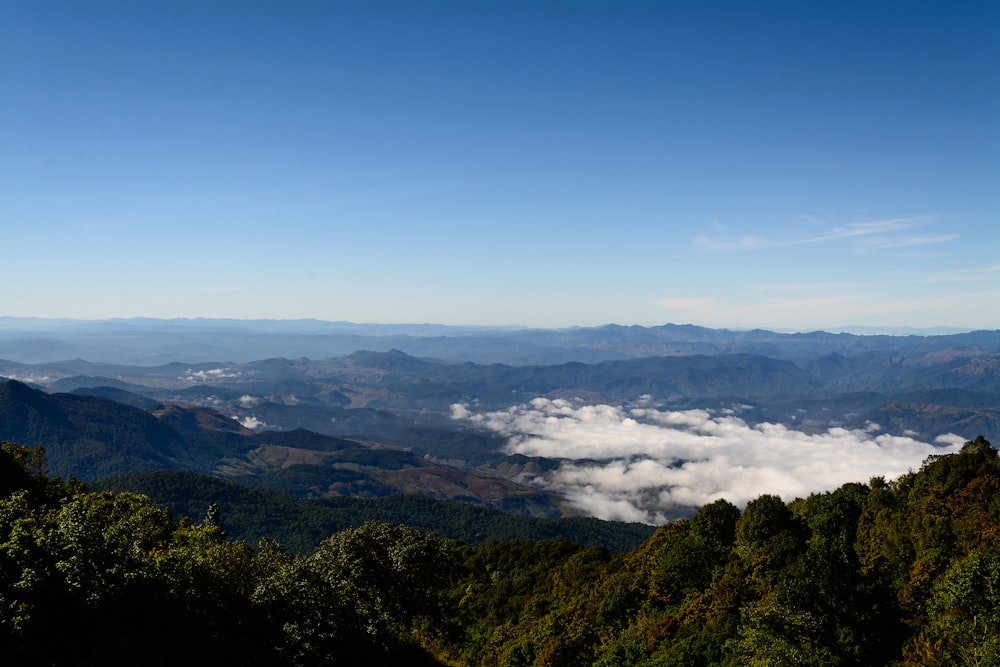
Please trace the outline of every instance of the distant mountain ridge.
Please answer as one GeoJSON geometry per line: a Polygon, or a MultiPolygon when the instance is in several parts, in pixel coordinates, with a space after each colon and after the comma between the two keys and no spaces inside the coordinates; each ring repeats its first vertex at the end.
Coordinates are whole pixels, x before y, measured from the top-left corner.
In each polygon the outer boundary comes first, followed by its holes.
{"type": "Polygon", "coordinates": [[[216,361],[246,362],[272,357],[324,359],[345,356],[361,349],[384,352],[395,348],[409,355],[450,362],[503,363],[515,365],[553,364],[576,361],[588,363],[642,357],[729,353],[743,353],[790,359],[810,357],[832,352],[848,355],[896,350],[928,352],[953,347],[998,347],[1000,331],[981,331],[943,335],[857,335],[846,333],[779,333],[760,329],[741,331],[672,324],[650,327],[613,325],[559,329],[540,329],[509,327],[469,327],[428,324],[362,324],[308,320],[161,320],[144,318],[91,321],[0,317],[0,358],[23,363],[47,363],[78,358],[95,362],[134,365],[157,365],[180,360],[189,363],[216,361]]]}
{"type": "MultiPolygon", "coordinates": [[[[0,384],[0,439],[47,446],[52,472],[92,481],[116,476],[126,482],[191,480],[178,472],[205,474],[302,499],[380,500],[411,493],[440,502],[462,501],[519,515],[552,518],[589,512],[579,501],[588,490],[562,484],[576,470],[601,471],[600,453],[574,458],[570,446],[539,456],[511,456],[517,435],[546,431],[541,421],[524,423],[523,431],[494,430],[479,418],[514,414],[536,404],[628,413],[730,415],[731,423],[711,422],[725,429],[781,426],[808,439],[835,431],[941,444],[958,437],[1000,439],[1000,331],[937,337],[867,338],[841,334],[786,335],[767,332],[733,332],[669,326],[670,346],[689,353],[583,362],[574,360],[542,364],[475,363],[415,356],[393,346],[386,350],[357,349],[338,357],[266,357],[245,362],[175,361],[153,366],[73,360],[36,364],[0,360],[0,375],[18,379],[0,384]],[[741,346],[774,354],[741,351],[741,346]]],[[[607,327],[596,340],[592,331],[548,332],[542,343],[604,340],[634,351],[656,348],[665,333],[640,327],[607,327]]],[[[693,507],[680,498],[658,509],[655,522],[691,515],[693,507]]],[[[192,497],[164,489],[171,502],[192,497]]],[[[636,514],[591,514],[635,520],[636,514]]],[[[645,466],[645,458],[623,462],[622,466],[645,466]]],[[[667,465],[685,465],[687,457],[667,465]]]]}
{"type": "MultiPolygon", "coordinates": [[[[607,463],[608,454],[573,455],[574,445],[591,437],[584,431],[540,460],[511,460],[520,438],[559,432],[598,413],[613,421],[632,414],[648,428],[689,410],[688,420],[706,420],[705,427],[801,433],[803,440],[836,432],[854,438],[897,438],[937,447],[960,438],[1000,440],[1000,330],[940,336],[862,336],[816,332],[805,334],[721,330],[685,325],[578,328],[561,330],[432,328],[428,337],[372,326],[388,335],[362,335],[343,323],[301,323],[301,331],[271,321],[253,329],[241,323],[130,321],[83,324],[66,322],[51,328],[52,336],[71,332],[64,342],[164,358],[164,364],[138,364],[77,358],[41,363],[7,360],[10,329],[0,330],[0,376],[13,379],[0,394],[0,438],[49,446],[53,471],[87,479],[156,470],[185,470],[216,475],[306,498],[420,493],[438,499],[462,499],[521,514],[555,516],[582,508],[587,490],[573,481],[607,463]],[[542,422],[542,405],[572,416],[569,421],[542,422]],[[206,356],[223,349],[227,355],[199,360],[182,356],[187,349],[206,356]],[[315,346],[320,355],[285,355],[280,348],[303,353],[302,345],[315,346]],[[257,349],[268,349],[267,356],[226,362],[257,349]],[[517,362],[497,361],[515,354],[517,362]]],[[[702,437],[701,424],[658,433],[664,439],[702,437]]],[[[670,502],[656,520],[691,510],[679,500],[670,502]]],[[[668,467],[695,460],[686,453],[682,460],[656,462],[668,467]]],[[[602,444],[592,451],[613,452],[602,444]]]]}
{"type": "MultiPolygon", "coordinates": [[[[932,440],[944,431],[934,430],[941,422],[915,412],[934,413],[930,406],[948,408],[956,423],[979,428],[962,436],[1000,438],[1000,331],[927,338],[866,338],[842,334],[786,335],[763,332],[730,332],[671,326],[677,337],[723,340],[727,349],[733,347],[734,336],[753,336],[758,346],[767,338],[779,341],[787,356],[771,356],[741,352],[656,356],[585,363],[577,361],[532,365],[443,361],[412,356],[401,350],[355,350],[345,356],[321,359],[273,357],[249,362],[168,363],[156,366],[133,366],[74,360],[32,365],[0,360],[0,376],[15,378],[49,392],[67,391],[101,395],[148,409],[148,401],[212,408],[257,430],[304,428],[328,435],[372,441],[472,463],[487,461],[502,443],[483,439],[483,434],[461,433],[449,415],[452,404],[473,402],[481,410],[502,409],[540,397],[614,403],[651,399],[673,409],[742,406],[745,419],[819,429],[835,426],[865,428],[868,422],[884,422],[880,407],[897,404],[890,423],[903,432],[932,440]],[[814,348],[820,342],[821,354],[801,356],[790,353],[814,348]],[[921,392],[936,392],[921,398],[910,397],[921,392]]],[[[629,328],[628,335],[635,344],[657,334],[642,328],[629,328]]]]}

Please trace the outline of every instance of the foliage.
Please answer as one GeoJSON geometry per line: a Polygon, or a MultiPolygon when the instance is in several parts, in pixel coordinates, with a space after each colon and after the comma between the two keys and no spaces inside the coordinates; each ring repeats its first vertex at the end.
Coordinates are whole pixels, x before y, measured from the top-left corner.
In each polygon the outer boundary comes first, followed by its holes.
{"type": "Polygon", "coordinates": [[[562,539],[585,545],[599,545],[622,552],[635,548],[652,534],[653,529],[643,524],[627,524],[584,517],[549,519],[513,515],[472,503],[442,500],[418,495],[396,495],[374,498],[337,497],[309,500],[292,498],[270,490],[243,486],[211,476],[184,471],[161,471],[121,476],[100,480],[93,486],[110,490],[139,492],[166,506],[178,517],[201,518],[212,502],[218,503],[232,537],[254,544],[264,535],[277,540],[293,553],[313,551],[331,533],[348,528],[356,528],[369,521],[410,525],[420,530],[477,545],[493,540],[562,539]]]}
{"type": "Polygon", "coordinates": [[[918,471],[888,482],[878,478],[786,503],[768,494],[751,501],[743,511],[722,500],[705,506],[692,518],[667,524],[627,554],[559,539],[492,541],[474,547],[405,525],[371,521],[335,530],[310,551],[292,555],[268,538],[253,547],[232,538],[225,502],[207,505],[199,521],[175,517],[144,494],[87,491],[77,482],[47,475],[44,450],[4,444],[0,461],[0,651],[12,665],[46,665],[142,663],[167,665],[183,662],[243,665],[655,665],[789,665],[1000,666],[1000,460],[995,449],[981,437],[951,455],[930,457],[918,471]]]}

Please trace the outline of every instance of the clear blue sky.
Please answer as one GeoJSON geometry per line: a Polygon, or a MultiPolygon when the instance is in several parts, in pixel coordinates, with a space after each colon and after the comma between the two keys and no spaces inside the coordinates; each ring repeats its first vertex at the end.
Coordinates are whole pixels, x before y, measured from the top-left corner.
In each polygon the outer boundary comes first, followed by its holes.
{"type": "Polygon", "coordinates": [[[550,326],[685,323],[710,326],[815,329],[847,325],[1000,328],[1000,1],[552,2],[88,1],[0,1],[0,315],[56,317],[225,317],[550,326]]]}

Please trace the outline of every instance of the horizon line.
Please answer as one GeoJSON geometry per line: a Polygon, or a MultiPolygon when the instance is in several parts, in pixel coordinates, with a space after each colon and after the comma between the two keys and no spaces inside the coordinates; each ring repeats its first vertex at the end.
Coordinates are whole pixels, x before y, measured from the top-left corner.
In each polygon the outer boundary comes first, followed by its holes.
{"type": "Polygon", "coordinates": [[[611,327],[652,329],[666,327],[689,327],[719,331],[744,332],[760,331],[778,334],[843,333],[862,336],[869,335],[942,335],[1000,330],[961,326],[942,325],[925,327],[902,325],[895,326],[849,325],[830,327],[775,327],[763,326],[749,327],[707,326],[692,322],[682,323],[668,322],[650,325],[610,322],[594,325],[542,326],[518,324],[450,324],[430,321],[418,322],[369,322],[346,320],[331,320],[314,317],[285,318],[279,317],[220,317],[198,316],[159,317],[147,316],[119,316],[90,318],[7,315],[0,315],[0,321],[25,321],[43,323],[84,324],[143,322],[159,323],[182,322],[268,323],[273,324],[290,323],[307,323],[359,327],[423,327],[445,329],[527,331],[562,331],[596,329],[611,327]]]}

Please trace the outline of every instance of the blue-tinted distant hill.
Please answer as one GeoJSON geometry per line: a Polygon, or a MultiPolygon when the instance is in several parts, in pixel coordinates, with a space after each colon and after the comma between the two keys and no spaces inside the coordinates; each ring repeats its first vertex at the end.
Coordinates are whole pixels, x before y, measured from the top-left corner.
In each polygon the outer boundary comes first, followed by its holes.
{"type": "Polygon", "coordinates": [[[861,335],[823,332],[783,333],[763,330],[739,331],[670,324],[652,327],[611,325],[553,330],[412,325],[370,325],[323,321],[145,320],[72,321],[0,318],[0,374],[48,391],[96,394],[145,408],[144,400],[215,409],[253,429],[304,430],[407,449],[440,459],[476,465],[487,462],[501,445],[487,434],[464,431],[449,417],[452,403],[471,403],[480,410],[501,409],[539,397],[622,403],[649,397],[673,408],[722,408],[740,404],[745,418],[819,429],[837,426],[864,428],[868,422],[891,425],[894,432],[935,438],[946,424],[961,425],[964,437],[1000,437],[1000,331],[980,331],[942,335],[861,335]],[[51,354],[73,355],[58,361],[28,362],[51,354]]]}
{"type": "Polygon", "coordinates": [[[275,357],[322,359],[344,356],[361,349],[382,352],[397,349],[409,355],[452,362],[501,363],[516,365],[545,365],[576,361],[588,363],[641,357],[731,353],[746,353],[785,359],[799,359],[833,353],[854,356],[864,353],[923,352],[955,348],[1000,350],[1000,330],[938,335],[855,335],[847,333],[780,333],[762,330],[740,331],[671,324],[651,327],[611,325],[550,330],[521,328],[454,327],[432,324],[383,325],[297,320],[136,319],[87,321],[0,317],[0,359],[26,363],[43,363],[79,358],[94,362],[150,366],[175,362],[244,362],[275,357]]]}
{"type": "MultiPolygon", "coordinates": [[[[385,433],[408,444],[409,448],[378,446],[301,429],[254,432],[213,409],[161,403],[150,409],[119,403],[103,396],[79,393],[47,393],[10,379],[0,384],[0,441],[45,446],[52,474],[89,481],[116,475],[163,470],[186,470],[237,479],[246,484],[276,490],[301,498],[340,496],[380,497],[400,493],[416,493],[443,500],[458,499],[521,514],[556,517],[564,513],[559,496],[488,472],[441,464],[414,450],[419,449],[473,458],[498,449],[499,442],[476,434],[400,426],[403,422],[392,422],[385,433]]],[[[364,423],[354,422],[352,429],[364,432],[364,423]]],[[[376,427],[370,437],[383,433],[376,427]]]]}

